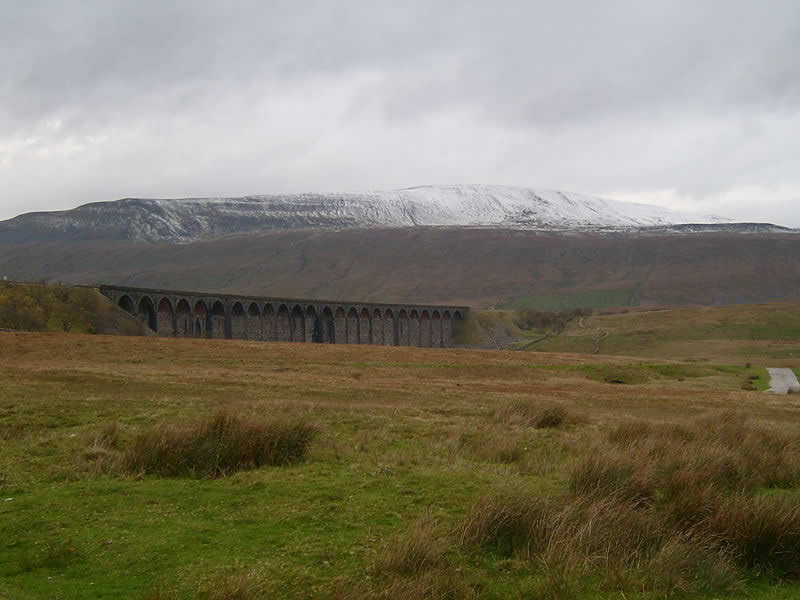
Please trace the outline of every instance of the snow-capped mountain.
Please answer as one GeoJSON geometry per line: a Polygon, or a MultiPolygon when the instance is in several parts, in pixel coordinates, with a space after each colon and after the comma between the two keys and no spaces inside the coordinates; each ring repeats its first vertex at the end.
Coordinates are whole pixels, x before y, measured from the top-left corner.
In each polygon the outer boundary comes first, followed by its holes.
{"type": "Polygon", "coordinates": [[[68,211],[29,213],[0,223],[0,241],[26,241],[63,239],[166,240],[181,242],[270,229],[414,227],[429,226],[479,227],[566,231],[665,228],[689,224],[702,224],[727,228],[728,219],[683,213],[656,206],[623,202],[572,193],[503,186],[463,185],[459,186],[426,186],[390,191],[338,194],[307,194],[252,196],[229,198],[131,199],[87,204],[68,211]]]}

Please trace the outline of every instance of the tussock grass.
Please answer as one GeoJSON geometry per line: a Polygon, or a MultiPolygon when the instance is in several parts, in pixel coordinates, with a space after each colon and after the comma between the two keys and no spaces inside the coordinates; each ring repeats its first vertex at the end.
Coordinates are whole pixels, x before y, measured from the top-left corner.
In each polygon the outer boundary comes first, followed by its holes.
{"type": "Polygon", "coordinates": [[[313,425],[299,421],[265,421],[237,417],[220,411],[215,416],[195,424],[170,424],[157,426],[136,436],[126,448],[122,458],[123,467],[131,473],[154,474],[164,476],[189,476],[201,478],[211,478],[222,477],[238,471],[267,466],[287,465],[303,460],[317,430],[313,425]]]}
{"type": "Polygon", "coordinates": [[[332,591],[329,597],[334,600],[477,600],[480,591],[468,583],[461,571],[451,567],[441,567],[408,577],[395,576],[382,581],[376,585],[368,586],[347,580],[341,582],[332,591]]]}
{"type": "Polygon", "coordinates": [[[559,568],[580,576],[602,576],[608,580],[621,577],[624,585],[665,594],[714,594],[731,592],[740,586],[743,569],[778,578],[800,579],[800,497],[784,494],[763,494],[764,488],[795,487],[800,481],[800,459],[796,437],[752,422],[742,414],[728,412],[684,426],[630,422],[612,429],[602,442],[590,448],[570,469],[566,494],[545,497],[520,491],[477,499],[457,527],[455,536],[460,547],[483,549],[497,555],[532,561],[558,580],[559,568]]]}
{"type": "Polygon", "coordinates": [[[43,568],[64,568],[76,560],[80,557],[80,552],[74,543],[70,540],[47,541],[38,551],[31,551],[22,556],[19,562],[19,568],[23,571],[28,572],[43,568]]]}
{"type": "Polygon", "coordinates": [[[372,570],[377,574],[406,575],[421,573],[441,565],[446,548],[438,523],[429,515],[425,515],[404,532],[389,540],[379,555],[372,570]]]}
{"type": "Polygon", "coordinates": [[[731,550],[741,564],[763,574],[796,579],[800,578],[800,501],[796,497],[776,496],[751,496],[738,495],[722,500],[710,510],[710,514],[700,523],[700,527],[731,550]]]}
{"type": "Polygon", "coordinates": [[[464,548],[481,548],[496,555],[526,560],[543,568],[546,597],[570,596],[575,581],[582,576],[599,577],[614,588],[645,589],[669,595],[679,591],[686,593],[727,593],[739,587],[740,575],[727,550],[719,547],[711,535],[697,532],[692,535],[668,528],[657,511],[637,501],[617,496],[593,496],[544,497],[519,494],[507,496],[482,498],[475,502],[457,528],[457,541],[464,548]]]}
{"type": "Polygon", "coordinates": [[[86,475],[95,476],[100,476],[118,473],[120,469],[120,437],[121,427],[118,422],[111,422],[102,429],[86,437],[85,445],[74,458],[72,468],[69,475],[69,479],[79,479],[86,475]]]}
{"type": "Polygon", "coordinates": [[[255,579],[255,578],[246,573],[239,573],[216,577],[203,585],[196,596],[197,600],[261,600],[265,598],[264,591],[255,579]]]}
{"type": "MultiPolygon", "coordinates": [[[[800,440],[786,432],[768,428],[749,419],[742,413],[726,411],[712,417],[707,417],[690,426],[658,425],[643,423],[622,424],[608,433],[608,444],[597,446],[586,460],[589,464],[577,466],[570,483],[584,489],[588,483],[579,481],[584,476],[588,476],[590,463],[595,462],[598,469],[604,463],[612,463],[618,466],[632,463],[639,466],[629,471],[626,480],[634,477],[648,478],[651,492],[676,492],[687,488],[708,485],[727,491],[754,491],[761,487],[776,488],[788,488],[800,484],[800,440]]],[[[602,473],[596,473],[595,478],[602,478],[602,473]]]]}
{"type": "Polygon", "coordinates": [[[516,435],[503,428],[496,427],[485,427],[461,433],[458,438],[457,447],[465,450],[476,459],[493,463],[508,464],[519,462],[526,455],[522,440],[516,435]]]}
{"type": "Polygon", "coordinates": [[[504,424],[529,426],[542,429],[547,428],[556,428],[579,420],[576,415],[571,414],[563,404],[552,402],[545,402],[528,399],[518,399],[509,402],[498,408],[494,414],[495,421],[504,424]]]}
{"type": "Polygon", "coordinates": [[[115,449],[119,446],[120,424],[117,422],[113,422],[106,425],[103,430],[96,435],[93,445],[98,447],[111,449],[115,449]]]}

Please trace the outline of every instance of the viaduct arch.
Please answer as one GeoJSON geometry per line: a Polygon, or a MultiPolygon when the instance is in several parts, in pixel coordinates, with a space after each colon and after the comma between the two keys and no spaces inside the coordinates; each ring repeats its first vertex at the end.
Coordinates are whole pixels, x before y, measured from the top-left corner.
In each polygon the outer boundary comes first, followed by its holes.
{"type": "Polygon", "coordinates": [[[244,296],[106,285],[100,285],[100,291],[118,306],[138,318],[158,336],[238,339],[313,343],[387,345],[391,346],[452,347],[461,323],[470,309],[465,306],[447,306],[325,301],[244,296]]]}

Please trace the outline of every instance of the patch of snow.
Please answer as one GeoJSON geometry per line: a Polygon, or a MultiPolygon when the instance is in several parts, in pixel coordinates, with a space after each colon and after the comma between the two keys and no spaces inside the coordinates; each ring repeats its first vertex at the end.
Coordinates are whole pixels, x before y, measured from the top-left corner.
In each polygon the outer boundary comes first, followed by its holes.
{"type": "Polygon", "coordinates": [[[273,229],[288,229],[304,227],[327,228],[417,227],[422,226],[489,227],[538,230],[575,231],[588,230],[595,231],[728,223],[727,219],[680,212],[661,207],[605,199],[576,193],[503,186],[473,185],[425,186],[388,191],[336,194],[305,194],[169,199],[126,199],[85,205],[70,211],[24,215],[7,222],[15,227],[34,226],[44,231],[59,231],[63,236],[185,241],[223,235],[273,229]]]}

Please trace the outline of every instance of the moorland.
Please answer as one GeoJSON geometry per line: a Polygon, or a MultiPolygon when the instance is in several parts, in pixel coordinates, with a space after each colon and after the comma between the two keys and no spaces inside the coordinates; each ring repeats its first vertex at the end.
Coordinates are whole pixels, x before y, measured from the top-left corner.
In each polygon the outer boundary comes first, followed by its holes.
{"type": "Polygon", "coordinates": [[[37,598],[405,598],[795,598],[800,592],[800,452],[798,396],[767,395],[766,360],[676,360],[626,355],[399,348],[51,333],[0,332],[0,598],[37,598]]]}

